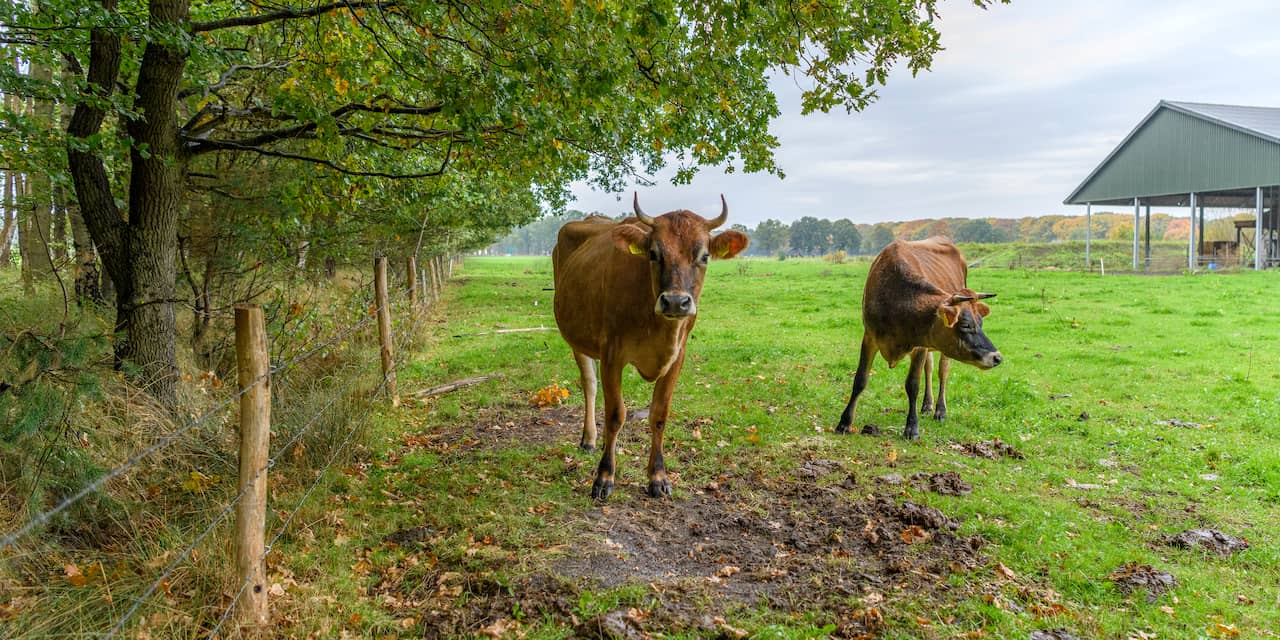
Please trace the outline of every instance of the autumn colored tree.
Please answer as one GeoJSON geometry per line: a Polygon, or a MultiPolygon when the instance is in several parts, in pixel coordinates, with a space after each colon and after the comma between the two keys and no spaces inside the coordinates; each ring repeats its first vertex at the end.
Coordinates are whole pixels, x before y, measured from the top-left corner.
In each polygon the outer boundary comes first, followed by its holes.
{"type": "Polygon", "coordinates": [[[474,230],[510,224],[510,217],[488,218],[480,201],[522,193],[558,205],[570,181],[589,177],[609,189],[630,176],[675,162],[677,181],[687,181],[701,165],[722,165],[729,170],[776,171],[769,121],[779,113],[767,79],[780,71],[804,79],[803,112],[864,108],[899,62],[914,72],[926,68],[939,47],[934,0],[817,1],[798,6],[674,1],[518,4],[495,0],[428,2],[420,0],[345,0],[333,3],[249,5],[231,0],[150,0],[123,8],[116,1],[45,0],[36,12],[27,3],[8,3],[0,12],[5,41],[29,57],[72,70],[71,83],[0,74],[3,92],[58,94],[75,108],[66,135],[66,152],[77,201],[117,292],[117,362],[137,365],[142,383],[172,405],[177,378],[174,344],[178,232],[188,186],[206,155],[239,154],[320,166],[362,185],[463,176],[441,192],[466,195],[457,215],[482,217],[457,235],[478,243],[474,230]],[[122,163],[111,162],[122,139],[127,146],[122,163]]]}

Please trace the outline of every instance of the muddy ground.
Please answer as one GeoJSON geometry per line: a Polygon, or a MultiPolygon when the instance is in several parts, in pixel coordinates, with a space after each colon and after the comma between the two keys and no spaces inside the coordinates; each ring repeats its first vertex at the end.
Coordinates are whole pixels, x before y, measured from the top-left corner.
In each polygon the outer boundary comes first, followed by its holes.
{"type": "MultiPolygon", "coordinates": [[[[772,477],[761,472],[732,472],[696,484],[682,479],[672,500],[643,499],[642,471],[629,465],[617,491],[636,495],[599,505],[588,502],[569,512],[565,530],[577,532],[564,551],[539,564],[539,568],[497,584],[489,575],[506,570],[497,566],[483,574],[465,574],[456,567],[436,566],[412,595],[412,613],[423,622],[427,637],[518,636],[527,621],[551,621],[574,629],[577,637],[636,638],[690,631],[708,637],[743,637],[744,631],[727,622],[745,611],[783,621],[803,620],[835,637],[872,638],[894,615],[918,622],[905,608],[920,612],[920,601],[955,602],[974,593],[954,593],[948,575],[965,574],[987,565],[982,538],[956,534],[959,523],[940,511],[903,498],[906,488],[964,496],[971,487],[957,473],[915,474],[900,483],[858,476],[841,461],[812,457],[772,477]],[[581,619],[583,595],[630,584],[630,600],[589,619],[581,619]]],[[[475,425],[431,434],[440,447],[463,450],[576,442],[581,418],[573,409],[520,410],[508,407],[483,414],[475,425]]],[[[642,424],[624,428],[620,448],[647,452],[647,431],[642,424]]],[[[433,534],[430,530],[408,529],[388,536],[387,541],[410,546],[433,534]]],[[[406,614],[406,594],[385,594],[397,617],[406,614]]]]}

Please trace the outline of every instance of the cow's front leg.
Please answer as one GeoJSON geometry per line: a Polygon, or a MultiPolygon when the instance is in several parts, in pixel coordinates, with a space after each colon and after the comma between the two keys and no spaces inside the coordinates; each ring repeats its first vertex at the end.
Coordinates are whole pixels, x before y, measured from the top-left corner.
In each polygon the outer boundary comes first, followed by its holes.
{"type": "Polygon", "coordinates": [[[927,350],[919,349],[912,352],[910,366],[907,377],[905,388],[908,399],[908,411],[906,425],[904,431],[904,437],[910,440],[918,439],[919,435],[918,413],[916,407],[916,402],[919,390],[921,373],[924,367],[924,361],[928,356],[927,350]]]}
{"type": "Polygon", "coordinates": [[[684,357],[683,349],[667,373],[656,380],[650,407],[650,422],[651,444],[647,472],[649,480],[647,491],[648,496],[656,498],[672,495],[672,486],[667,474],[663,454],[664,432],[668,417],[675,385],[681,371],[684,357]]]}
{"type": "Polygon", "coordinates": [[[945,393],[947,381],[951,367],[951,360],[944,355],[940,355],[938,365],[938,385],[937,400],[935,408],[934,418],[940,422],[946,418],[947,410],[946,406],[945,393]]]}
{"type": "Polygon", "coordinates": [[[622,367],[607,358],[601,360],[600,374],[602,382],[605,405],[605,428],[602,446],[602,455],[592,487],[591,496],[593,500],[605,500],[612,493],[616,471],[615,451],[617,438],[621,428],[625,421],[626,412],[621,391],[621,377],[622,367]]]}
{"type": "Polygon", "coordinates": [[[925,350],[922,376],[923,384],[923,397],[920,404],[920,414],[925,415],[931,415],[934,410],[934,406],[931,383],[933,368],[933,361],[932,354],[925,350]]]}
{"type": "Polygon", "coordinates": [[[596,418],[595,413],[597,390],[597,378],[593,359],[584,354],[575,352],[574,357],[580,371],[580,383],[584,396],[584,425],[579,446],[583,451],[594,451],[597,437],[596,418]]]}
{"type": "Polygon", "coordinates": [[[854,379],[850,398],[846,407],[843,411],[835,432],[839,434],[849,434],[859,396],[866,388],[870,371],[875,355],[875,350],[870,339],[864,332],[860,353],[859,363],[854,379]]]}

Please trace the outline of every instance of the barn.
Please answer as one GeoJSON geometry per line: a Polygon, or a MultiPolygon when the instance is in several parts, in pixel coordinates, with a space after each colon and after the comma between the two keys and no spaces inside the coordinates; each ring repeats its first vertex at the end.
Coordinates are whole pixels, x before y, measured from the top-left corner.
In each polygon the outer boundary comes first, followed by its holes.
{"type": "Polygon", "coordinates": [[[1145,242],[1146,263],[1150,263],[1150,207],[1186,207],[1191,224],[1187,250],[1187,268],[1194,269],[1227,256],[1244,257],[1253,254],[1252,266],[1259,269],[1280,265],[1280,223],[1276,213],[1280,206],[1280,108],[1177,102],[1161,100],[1065,200],[1064,204],[1086,206],[1086,215],[1091,217],[1094,205],[1134,207],[1133,268],[1139,270],[1145,242]],[[1205,208],[1250,209],[1256,214],[1252,220],[1235,219],[1236,239],[1205,243],[1205,208]],[[1145,210],[1145,228],[1140,222],[1145,210]]]}

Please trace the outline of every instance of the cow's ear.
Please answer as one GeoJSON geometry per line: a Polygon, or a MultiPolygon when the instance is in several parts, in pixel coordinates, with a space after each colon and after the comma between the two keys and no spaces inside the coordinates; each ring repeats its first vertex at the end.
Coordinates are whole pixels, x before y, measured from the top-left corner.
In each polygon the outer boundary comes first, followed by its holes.
{"type": "Polygon", "coordinates": [[[990,307],[986,304],[980,301],[973,303],[974,308],[980,316],[984,318],[988,316],[991,311],[990,307]]]}
{"type": "Polygon", "coordinates": [[[711,240],[709,244],[709,252],[715,257],[719,259],[725,259],[734,257],[746,249],[749,243],[749,238],[744,234],[735,230],[729,230],[716,235],[711,240]]]}
{"type": "Polygon", "coordinates": [[[628,224],[620,224],[613,231],[613,240],[618,249],[635,255],[644,256],[647,252],[649,237],[648,232],[634,225],[628,224]]]}
{"type": "Polygon", "coordinates": [[[949,328],[955,325],[959,316],[959,309],[955,306],[947,304],[941,304],[938,309],[938,315],[943,321],[945,326],[949,328]]]}

